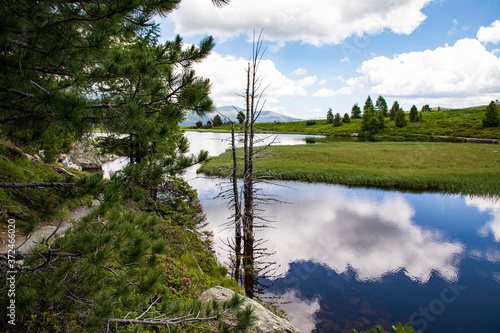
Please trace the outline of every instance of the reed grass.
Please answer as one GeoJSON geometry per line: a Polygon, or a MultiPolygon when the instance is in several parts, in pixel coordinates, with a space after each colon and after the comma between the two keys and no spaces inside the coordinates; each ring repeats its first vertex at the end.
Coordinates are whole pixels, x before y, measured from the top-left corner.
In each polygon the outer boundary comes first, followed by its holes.
{"type": "MultiPolygon", "coordinates": [[[[273,147],[273,155],[256,163],[256,170],[270,170],[266,173],[271,179],[332,183],[360,186],[371,186],[415,190],[427,190],[451,193],[474,194],[500,196],[500,145],[444,143],[412,142],[338,142],[324,144],[273,147]]],[[[199,172],[214,176],[227,176],[227,170],[222,166],[231,164],[230,155],[226,152],[203,165],[199,172]]]]}

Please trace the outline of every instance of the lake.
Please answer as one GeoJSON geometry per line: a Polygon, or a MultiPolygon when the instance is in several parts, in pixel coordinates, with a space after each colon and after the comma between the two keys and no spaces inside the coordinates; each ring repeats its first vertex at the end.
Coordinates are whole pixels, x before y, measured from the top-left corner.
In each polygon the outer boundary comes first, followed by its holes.
{"type": "MultiPolygon", "coordinates": [[[[489,198],[429,193],[416,193],[297,182],[278,182],[261,186],[262,193],[271,194],[285,203],[261,206],[263,216],[274,221],[270,228],[258,229],[256,237],[268,240],[267,247],[276,253],[271,259],[276,262],[278,277],[268,292],[282,296],[283,308],[301,332],[352,332],[353,327],[362,331],[381,324],[388,329],[397,322],[409,323],[421,332],[500,332],[500,201],[489,198]]],[[[221,263],[226,261],[227,250],[224,244],[234,231],[225,225],[231,212],[227,202],[214,198],[230,184],[225,180],[196,175],[196,166],[187,170],[184,176],[197,191],[205,211],[210,230],[214,232],[214,244],[221,263]]],[[[192,152],[207,149],[212,157],[229,149],[229,133],[213,133],[187,132],[192,152]]],[[[275,140],[275,144],[304,144],[306,136],[294,135],[260,135],[265,143],[275,140]]],[[[119,169],[127,163],[125,158],[106,165],[106,169],[119,169]]]]}
{"type": "MultiPolygon", "coordinates": [[[[433,193],[414,193],[297,182],[276,182],[276,185],[262,185],[262,192],[273,195],[286,203],[263,206],[261,215],[274,221],[272,227],[258,230],[257,238],[268,239],[267,247],[276,252],[272,258],[278,265],[279,276],[269,291],[283,296],[283,300],[291,303],[282,305],[301,332],[352,332],[353,327],[360,330],[382,325],[387,328],[398,322],[409,323],[422,332],[500,332],[500,201],[488,198],[433,193]]],[[[224,180],[197,175],[193,167],[184,176],[197,189],[206,214],[220,260],[225,261],[224,244],[233,231],[224,225],[231,214],[227,202],[215,198],[223,187],[230,185],[224,180]]],[[[207,150],[213,157],[228,149],[230,134],[187,132],[192,151],[207,150]]],[[[279,135],[276,144],[303,144],[306,136],[290,135],[279,135]]],[[[271,140],[274,136],[265,135],[264,139],[271,140]]]]}

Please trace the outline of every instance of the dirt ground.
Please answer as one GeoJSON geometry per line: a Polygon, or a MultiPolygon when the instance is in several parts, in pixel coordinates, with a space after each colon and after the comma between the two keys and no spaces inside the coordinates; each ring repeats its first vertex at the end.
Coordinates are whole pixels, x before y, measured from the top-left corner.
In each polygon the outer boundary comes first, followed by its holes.
{"type": "MultiPolygon", "coordinates": [[[[50,223],[41,223],[30,236],[27,241],[24,235],[16,234],[15,238],[17,251],[19,253],[26,253],[31,248],[36,245],[36,242],[51,235],[57,228],[61,220],[57,220],[50,223]]],[[[64,233],[72,224],[72,220],[76,221],[88,214],[92,207],[88,208],[87,206],[79,206],[69,211],[67,216],[63,220],[56,233],[59,235],[64,233]]],[[[8,232],[7,228],[2,228],[0,235],[0,253],[4,253],[8,252],[8,232]]]]}

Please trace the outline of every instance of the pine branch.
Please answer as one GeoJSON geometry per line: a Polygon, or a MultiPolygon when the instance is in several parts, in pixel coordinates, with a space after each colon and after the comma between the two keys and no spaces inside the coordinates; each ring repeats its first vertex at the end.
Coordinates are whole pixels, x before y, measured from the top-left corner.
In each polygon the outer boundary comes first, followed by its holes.
{"type": "Polygon", "coordinates": [[[230,0],[212,0],[212,3],[217,6],[220,7],[221,7],[230,3],[230,0]]]}

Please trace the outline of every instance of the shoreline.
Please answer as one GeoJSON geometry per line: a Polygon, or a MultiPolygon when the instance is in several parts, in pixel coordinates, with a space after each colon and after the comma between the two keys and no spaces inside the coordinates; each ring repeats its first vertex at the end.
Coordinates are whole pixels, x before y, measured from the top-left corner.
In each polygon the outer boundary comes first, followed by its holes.
{"type": "MultiPolygon", "coordinates": [[[[492,197],[500,197],[500,181],[497,176],[500,165],[500,148],[495,145],[475,145],[422,142],[337,142],[312,145],[282,146],[275,146],[273,156],[255,165],[258,170],[269,170],[268,175],[270,179],[277,180],[298,181],[336,184],[350,186],[374,187],[393,190],[435,192],[468,195],[484,195],[492,197]]],[[[226,152],[208,161],[196,172],[211,176],[226,177],[226,172],[221,166],[228,164],[230,157],[226,152]]]]}
{"type": "MultiPolygon", "coordinates": [[[[414,134],[411,136],[395,136],[377,135],[369,137],[362,136],[355,133],[348,133],[344,135],[331,135],[327,133],[312,133],[305,131],[294,132],[292,131],[279,132],[273,131],[261,131],[257,130],[255,134],[280,134],[299,135],[324,136],[326,140],[334,141],[336,139],[346,140],[351,139],[352,141],[385,142],[440,142],[463,143],[492,144],[500,144],[500,140],[496,139],[476,137],[460,137],[440,135],[436,136],[418,134],[414,134]]],[[[212,129],[183,128],[184,133],[185,132],[193,131],[191,132],[214,133],[231,133],[231,130],[226,128],[212,129]]],[[[239,134],[243,132],[235,132],[239,134]]]]}

